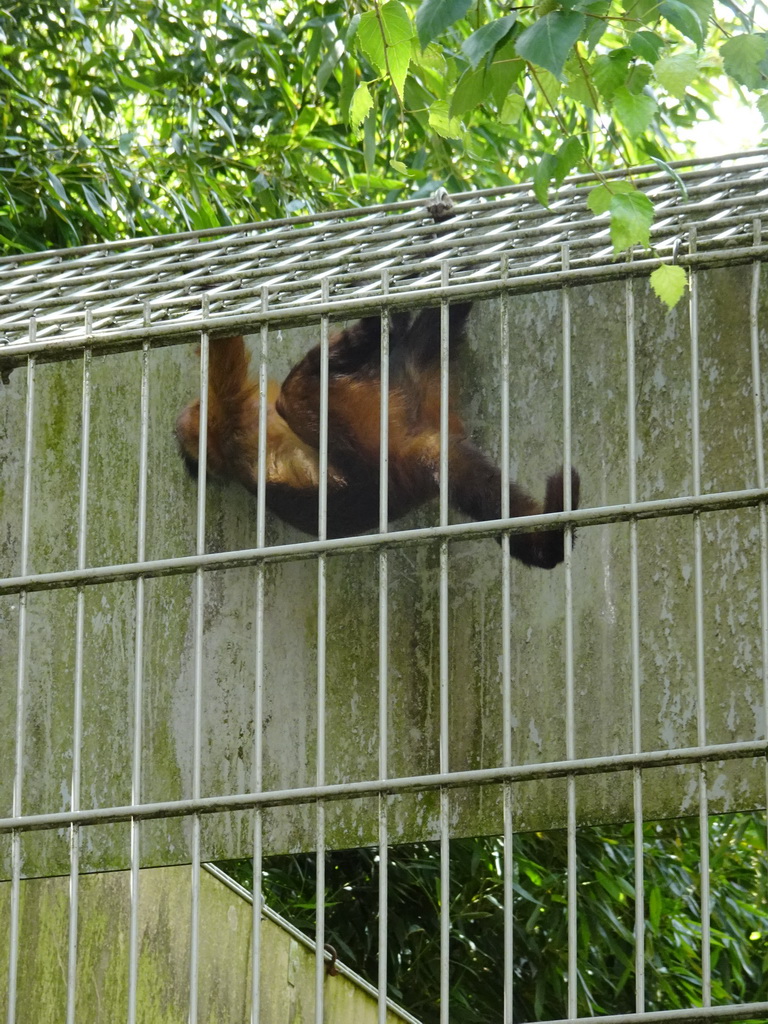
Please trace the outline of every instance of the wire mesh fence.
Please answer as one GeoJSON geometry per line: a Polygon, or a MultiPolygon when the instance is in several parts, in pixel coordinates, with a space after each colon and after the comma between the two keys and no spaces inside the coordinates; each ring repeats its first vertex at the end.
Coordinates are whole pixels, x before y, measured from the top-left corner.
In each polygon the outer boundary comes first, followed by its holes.
{"type": "MultiPolygon", "coordinates": [[[[587,180],[572,179],[545,212],[520,187],[455,197],[452,218],[436,225],[419,202],[0,261],[0,367],[4,373],[6,439],[0,502],[7,541],[2,565],[4,764],[0,825],[8,889],[6,1020],[25,1020],[18,996],[25,972],[24,887],[29,876],[69,873],[66,952],[61,951],[64,1006],[35,1006],[35,1019],[77,1020],[84,1004],[79,885],[84,872],[123,867],[131,874],[124,1004],[104,1019],[140,1020],[142,871],[150,864],[191,863],[186,1017],[201,1020],[201,867],[207,860],[249,855],[254,885],[247,1020],[265,1020],[261,904],[265,857],[292,849],[311,850],[315,859],[315,1021],[326,1020],[326,859],[331,850],[368,843],[377,847],[378,1020],[388,1015],[389,850],[407,840],[437,840],[440,849],[437,1020],[454,1020],[451,847],[453,837],[496,830],[503,836],[503,937],[498,955],[504,1021],[515,1016],[514,834],[533,827],[566,829],[564,1022],[586,1019],[579,948],[579,828],[597,821],[630,821],[633,828],[634,1012],[598,1016],[604,1023],[768,1019],[767,999],[712,998],[710,815],[765,807],[768,788],[768,542],[764,442],[766,376],[762,228],[768,161],[755,153],[667,173],[641,168],[639,182],[659,208],[651,251],[615,261],[606,222],[587,213],[587,180]],[[380,317],[376,527],[362,536],[329,536],[331,324],[361,315],[380,317]],[[649,1010],[645,982],[649,904],[643,871],[646,822],[684,813],[698,816],[700,939],[696,1006],[649,1010]],[[291,331],[308,323],[319,346],[317,538],[274,529],[267,507],[269,378],[291,331]],[[437,504],[401,525],[391,520],[390,368],[396,365],[398,310],[439,307],[437,504]],[[500,516],[461,522],[450,511],[450,308],[477,301],[470,318],[470,378],[492,347],[498,417],[485,426],[500,467],[500,516]],[[248,527],[222,513],[233,493],[206,488],[210,352],[224,334],[253,333],[259,417],[255,498],[239,498],[248,527]],[[200,438],[197,494],[184,482],[170,429],[188,395],[182,367],[192,341],[199,345],[200,438]],[[540,455],[563,463],[563,511],[511,515],[512,474],[540,455]],[[540,586],[513,564],[508,539],[561,529],[564,563],[540,586]],[[690,269],[687,309],[664,320],[643,278],[671,258],[690,269]],[[365,670],[338,650],[355,650],[348,617],[349,594],[366,594],[365,670]],[[360,585],[340,584],[338,565],[359,556],[360,585]],[[571,467],[583,473],[583,507],[573,509],[571,467]],[[603,336],[621,339],[602,369],[603,336]],[[223,614],[220,593],[245,594],[223,614]],[[356,707],[367,687],[364,731],[356,707]],[[171,473],[176,474],[172,499],[162,496],[171,473]],[[411,587],[398,599],[406,564],[411,587]]],[[[487,415],[485,391],[471,378],[472,413],[487,415]]]]}

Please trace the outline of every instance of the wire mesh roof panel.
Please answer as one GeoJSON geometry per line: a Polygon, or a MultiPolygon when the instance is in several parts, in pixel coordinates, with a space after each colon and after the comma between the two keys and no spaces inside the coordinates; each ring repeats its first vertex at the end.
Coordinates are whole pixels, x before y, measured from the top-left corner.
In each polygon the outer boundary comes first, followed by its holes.
{"type": "MultiPolygon", "coordinates": [[[[0,355],[6,363],[34,348],[66,349],[85,340],[124,342],[150,336],[177,337],[205,325],[213,330],[255,325],[267,315],[277,323],[298,323],[324,312],[356,314],[377,309],[385,287],[392,305],[434,300],[441,292],[443,265],[448,263],[451,292],[479,297],[506,287],[532,289],[648,271],[673,256],[686,263],[747,260],[765,255],[754,225],[764,213],[768,196],[768,155],[758,151],[710,160],[681,161],[673,171],[652,166],[635,169],[633,181],[652,198],[657,212],[651,234],[652,250],[635,249],[630,260],[613,256],[607,214],[596,218],[587,207],[587,196],[596,179],[586,175],[566,180],[545,210],[533,196],[528,184],[454,195],[451,217],[436,224],[422,200],[219,229],[0,258],[0,355]],[[329,302],[322,302],[323,281],[328,280],[329,302]]],[[[624,175],[611,171],[610,180],[624,175]]]]}

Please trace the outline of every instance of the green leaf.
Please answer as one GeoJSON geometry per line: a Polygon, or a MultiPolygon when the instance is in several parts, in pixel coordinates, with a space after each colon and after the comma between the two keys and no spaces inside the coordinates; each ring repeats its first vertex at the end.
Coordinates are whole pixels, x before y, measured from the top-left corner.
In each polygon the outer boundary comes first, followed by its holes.
{"type": "Polygon", "coordinates": [[[471,5],[472,0],[423,0],[416,13],[416,27],[422,48],[435,39],[447,28],[465,15],[471,5]]]}
{"type": "Polygon", "coordinates": [[[647,248],[650,243],[650,228],[653,221],[654,210],[653,203],[647,195],[636,190],[615,194],[610,202],[611,224],[611,236],[615,252],[618,253],[638,244],[647,248]]]}
{"type": "Polygon", "coordinates": [[[504,124],[511,124],[517,122],[522,114],[526,106],[524,98],[519,93],[510,92],[504,102],[499,117],[500,121],[504,124]]]}
{"type": "Polygon", "coordinates": [[[454,139],[459,139],[463,136],[464,131],[459,118],[450,116],[448,102],[440,100],[433,103],[429,109],[429,123],[433,130],[443,138],[454,139]]]}
{"type": "Polygon", "coordinates": [[[629,21],[635,21],[644,25],[653,25],[658,21],[660,0],[624,0],[623,6],[625,15],[629,21]]]}
{"type": "Polygon", "coordinates": [[[509,32],[517,19],[517,14],[513,13],[501,18],[497,19],[481,27],[471,34],[462,44],[461,49],[464,55],[473,67],[477,67],[482,58],[498,44],[509,32]]]}
{"type": "Polygon", "coordinates": [[[764,58],[768,47],[768,36],[761,34],[743,34],[735,36],[723,43],[719,50],[725,72],[738,83],[750,89],[756,89],[765,83],[765,75],[761,72],[760,65],[764,58]]]}
{"type": "Polygon", "coordinates": [[[129,132],[125,132],[120,135],[118,139],[118,147],[121,155],[126,156],[130,151],[134,139],[136,135],[136,131],[131,131],[129,132]]]}
{"type": "Polygon", "coordinates": [[[466,70],[457,83],[450,105],[450,115],[459,117],[488,99],[488,92],[485,81],[486,77],[486,68],[470,69],[466,70]]]}
{"type": "Polygon", "coordinates": [[[649,127],[658,109],[657,102],[652,96],[642,93],[636,95],[630,92],[626,87],[622,86],[614,92],[613,109],[619,120],[633,138],[641,134],[649,127]]]}
{"type": "Polygon", "coordinates": [[[593,109],[597,108],[597,90],[592,78],[590,65],[584,61],[579,60],[574,56],[568,60],[565,67],[566,81],[565,93],[570,97],[586,107],[593,109]]]}
{"type": "Polygon", "coordinates": [[[355,90],[350,103],[349,114],[349,121],[352,128],[357,131],[373,106],[373,99],[367,84],[363,81],[355,90]]]}
{"type": "Polygon", "coordinates": [[[654,75],[659,84],[671,95],[681,100],[685,97],[687,87],[696,77],[698,73],[698,65],[695,56],[689,52],[664,57],[654,65],[654,75]]]}
{"type": "Polygon", "coordinates": [[[657,61],[666,44],[664,40],[654,32],[647,30],[640,30],[629,37],[628,44],[634,53],[653,64],[657,61]]]}
{"type": "Polygon", "coordinates": [[[371,110],[366,117],[363,123],[363,145],[364,161],[366,172],[370,175],[374,173],[376,160],[376,118],[373,110],[371,110]]]}
{"type": "Polygon", "coordinates": [[[580,140],[575,136],[571,136],[562,143],[557,152],[559,167],[555,177],[557,184],[561,184],[565,177],[577,166],[584,156],[583,146],[580,140]]]}
{"type": "Polygon", "coordinates": [[[541,159],[535,168],[532,180],[533,190],[536,197],[543,206],[548,207],[548,189],[550,180],[555,176],[559,168],[559,159],[553,154],[545,154],[541,159]]]}
{"type": "Polygon", "coordinates": [[[528,61],[548,70],[562,80],[563,68],[571,48],[583,30],[586,18],[583,14],[556,11],[545,15],[523,32],[517,40],[516,49],[519,56],[528,61]]]}
{"type": "Polygon", "coordinates": [[[496,104],[502,104],[510,90],[524,72],[526,66],[524,61],[516,55],[514,40],[510,40],[495,51],[492,62],[487,70],[488,74],[487,83],[496,104]]]}
{"type": "Polygon", "coordinates": [[[687,274],[683,266],[664,264],[653,271],[650,277],[650,283],[656,295],[671,309],[676,305],[683,296],[687,283],[687,274]]]}
{"type": "Polygon", "coordinates": [[[768,93],[767,93],[760,96],[757,101],[757,107],[763,118],[764,123],[768,125],[768,93]]]}
{"type": "Polygon", "coordinates": [[[66,191],[61,181],[56,174],[49,170],[46,172],[49,181],[54,191],[59,198],[65,205],[69,205],[69,199],[66,191]]]}
{"type": "Polygon", "coordinates": [[[688,200],[689,196],[688,190],[683,180],[676,170],[668,163],[652,155],[649,159],[673,178],[677,185],[681,195],[684,200],[688,200]]]}
{"type": "Polygon", "coordinates": [[[410,43],[413,33],[412,26],[404,7],[398,0],[389,0],[378,12],[370,11],[362,15],[357,34],[360,45],[367,57],[380,73],[390,75],[398,97],[402,97],[404,83],[410,61],[411,47],[410,43]]]}
{"type": "Polygon", "coordinates": [[[628,90],[635,95],[642,93],[648,84],[652,76],[652,69],[647,63],[636,63],[630,67],[625,83],[628,90]]]}
{"type": "Polygon", "coordinates": [[[535,76],[537,93],[539,93],[547,109],[550,110],[554,109],[561,92],[562,86],[560,80],[554,75],[548,71],[544,70],[540,70],[535,76]]]}
{"type": "Polygon", "coordinates": [[[594,214],[599,215],[609,210],[613,197],[620,193],[630,193],[636,191],[634,186],[628,182],[619,180],[597,186],[590,191],[587,200],[587,206],[594,214]]]}
{"type": "Polygon", "coordinates": [[[616,89],[625,84],[628,71],[628,67],[631,56],[631,52],[628,47],[623,47],[608,54],[600,55],[595,59],[593,69],[593,79],[598,92],[602,99],[610,106],[616,89]]]}
{"type": "Polygon", "coordinates": [[[704,27],[697,12],[680,0],[663,0],[659,5],[659,13],[686,37],[690,39],[700,48],[704,42],[704,27]]]}
{"type": "MultiPolygon", "coordinates": [[[[206,107],[204,108],[209,115],[219,126],[226,134],[233,145],[236,145],[235,139],[231,127],[220,112],[211,107],[206,107]]],[[[176,146],[175,140],[173,145],[176,146]]]]}

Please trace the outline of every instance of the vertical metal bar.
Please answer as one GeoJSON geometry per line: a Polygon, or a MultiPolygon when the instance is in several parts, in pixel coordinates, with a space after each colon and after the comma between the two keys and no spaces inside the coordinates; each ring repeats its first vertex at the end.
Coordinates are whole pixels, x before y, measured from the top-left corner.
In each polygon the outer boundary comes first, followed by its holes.
{"type": "MultiPolygon", "coordinates": [[[[576,1017],[578,1004],[577,951],[578,924],[577,911],[576,779],[574,775],[569,775],[567,779],[567,909],[568,931],[568,977],[567,996],[568,1016],[576,1017]]],[[[565,622],[566,753],[568,759],[575,759],[575,711],[574,688],[573,621],[572,529],[569,525],[564,532],[565,622]]],[[[563,336],[563,439],[564,509],[569,510],[572,505],[571,480],[572,448],[571,421],[571,318],[570,289],[562,288],[563,336]]],[[[569,243],[562,245],[562,268],[567,271],[570,262],[569,243]]]]}
{"type": "MultiPolygon", "coordinates": [[[[195,572],[194,591],[194,673],[192,754],[193,766],[192,791],[193,799],[201,796],[201,743],[202,721],[203,646],[204,610],[204,574],[202,568],[195,572]]],[[[207,451],[208,441],[209,334],[202,330],[200,345],[200,386],[198,480],[196,524],[196,554],[203,554],[205,548],[207,451]]],[[[189,1024],[197,1024],[198,1014],[199,911],[200,895],[201,821],[199,814],[195,814],[192,819],[191,864],[191,894],[189,1016],[189,1024]]],[[[203,296],[203,317],[207,316],[207,296],[203,296]]]]}
{"type": "MultiPolygon", "coordinates": [[[[326,702],[327,582],[325,553],[318,556],[317,687],[317,754],[316,779],[318,787],[325,784],[326,739],[325,726],[326,702]]],[[[325,943],[325,804],[319,799],[316,805],[316,928],[315,1017],[316,1024],[323,1024],[324,1013],[325,943]]],[[[318,537],[322,540],[327,538],[328,422],[329,390],[329,318],[325,313],[321,319],[321,374],[320,387],[319,460],[318,537]]],[[[329,300],[329,281],[324,277],[322,284],[322,301],[325,305],[329,300]]]]}
{"type": "MultiPolygon", "coordinates": [[[[765,488],[765,465],[763,421],[763,407],[759,339],[759,307],[761,276],[761,262],[753,263],[750,299],[750,333],[756,462],[758,487],[765,488]]],[[[765,717],[764,736],[768,740],[768,515],[765,502],[759,504],[760,559],[761,649],[762,657],[763,703],[765,717]]],[[[755,219],[753,226],[753,244],[759,246],[762,240],[762,227],[760,219],[755,219]]],[[[766,808],[766,831],[768,840],[768,758],[765,764],[766,808]]]]}
{"type": "MultiPolygon", "coordinates": [[[[440,904],[440,1024],[448,1024],[450,1012],[450,845],[448,828],[450,808],[449,790],[440,788],[440,863],[441,869],[440,904]]],[[[449,772],[449,675],[448,562],[448,541],[441,538],[439,552],[439,673],[440,703],[440,773],[449,772]]],[[[447,525],[449,505],[449,307],[447,299],[442,299],[440,311],[440,420],[439,521],[441,526],[447,525]]],[[[444,261],[441,266],[441,284],[446,289],[449,282],[449,264],[444,261]]]]}
{"type": "MultiPolygon", "coordinates": [[[[635,1012],[643,1012],[645,1003],[645,942],[643,796],[643,781],[641,769],[635,768],[633,772],[633,816],[635,915],[635,1012]]],[[[637,522],[634,518],[629,524],[630,558],[630,620],[632,719],[632,753],[639,753],[642,748],[639,607],[639,579],[637,522]]],[[[628,452],[628,486],[630,503],[637,501],[637,436],[636,432],[635,319],[634,285],[631,277],[626,283],[627,396],[628,452]]]]}
{"type": "MultiPolygon", "coordinates": [[[[26,696],[27,591],[21,591],[19,595],[19,614],[17,660],[16,705],[14,773],[12,796],[12,813],[15,818],[22,815],[24,760],[24,724],[26,696]]],[[[10,905],[7,1024],[16,1024],[17,985],[20,926],[21,848],[21,834],[17,829],[11,836],[11,898],[10,905]]],[[[28,571],[31,495],[31,476],[36,365],[34,355],[30,355],[27,362],[21,535],[20,574],[25,575],[28,571]]],[[[32,317],[29,327],[29,341],[34,342],[36,338],[36,319],[32,317]]]]}
{"type": "MultiPolygon", "coordinates": [[[[83,662],[85,607],[85,594],[83,586],[78,586],[76,601],[76,621],[71,785],[70,804],[73,811],[80,810],[83,698],[83,662]]],[[[77,546],[77,569],[86,568],[86,554],[91,390],[91,347],[85,347],[83,357],[82,410],[81,415],[81,450],[77,546]]],[[[78,937],[80,827],[72,824],[69,831],[70,843],[69,921],[67,972],[67,998],[66,1021],[71,1024],[75,1023],[78,937]]],[[[85,336],[92,335],[92,313],[86,309],[85,336]]]]}
{"type": "MultiPolygon", "coordinates": [[[[503,990],[504,994],[504,1024],[513,1024],[514,954],[513,936],[514,930],[513,901],[514,897],[513,822],[513,786],[508,782],[503,785],[503,813],[504,959],[503,990]]],[[[513,757],[512,736],[511,629],[511,570],[508,532],[501,546],[502,604],[501,628],[502,632],[502,756],[504,766],[511,766],[513,757]]],[[[510,505],[509,382],[510,373],[509,334],[509,295],[504,289],[500,297],[501,425],[501,517],[508,518],[510,505]]],[[[501,269],[502,283],[506,282],[508,274],[508,258],[504,256],[501,269]]]]}
{"type": "MultiPolygon", "coordinates": [[[[386,1024],[387,1011],[388,907],[388,831],[387,798],[383,793],[378,802],[379,819],[378,824],[379,854],[378,899],[378,1024],[386,1024]]],[[[379,702],[379,779],[386,779],[388,775],[388,709],[389,701],[388,678],[388,553],[383,547],[379,554],[379,702]]],[[[386,305],[382,307],[381,326],[380,371],[380,406],[379,533],[388,532],[389,439],[389,311],[386,305]]],[[[386,298],[389,288],[389,272],[384,268],[381,280],[382,296],[386,298]]]]}
{"type": "MultiPolygon", "coordinates": [[[[136,806],[141,802],[144,633],[145,589],[143,576],[136,578],[135,593],[134,691],[133,696],[133,745],[131,791],[131,803],[136,806]]],[[[138,972],[139,896],[141,856],[140,839],[140,821],[132,818],[130,833],[130,901],[129,946],[128,1024],[135,1024],[138,972]]],[[[144,561],[146,552],[149,413],[149,344],[146,340],[142,347],[140,409],[139,476],[137,540],[137,561],[144,561]]],[[[149,303],[146,302],[144,314],[145,324],[149,324],[149,303]]]]}
{"type": "MultiPolygon", "coordinates": [[[[701,898],[702,986],[702,1005],[708,1008],[711,1004],[710,896],[707,767],[703,762],[698,771],[701,898]]],[[[697,743],[702,746],[706,744],[705,656],[704,652],[702,527],[699,513],[693,512],[695,631],[695,664],[697,703],[697,743]]],[[[690,270],[689,311],[691,346],[691,418],[692,440],[692,492],[695,497],[701,494],[701,462],[698,304],[698,278],[695,270],[690,270]]],[[[696,233],[693,227],[690,232],[690,253],[696,252],[696,233]]]]}
{"type": "MultiPolygon", "coordinates": [[[[256,564],[256,611],[253,786],[253,792],[261,792],[263,788],[263,721],[265,574],[263,561],[256,564]]],[[[251,1024],[259,1024],[261,1004],[260,999],[263,829],[263,813],[261,807],[255,807],[253,814],[253,834],[252,971],[251,1024]]],[[[266,505],[265,501],[267,449],[267,377],[269,325],[265,320],[261,326],[259,370],[259,429],[257,483],[257,547],[264,547],[266,532],[266,505]]],[[[268,312],[268,287],[263,287],[261,293],[261,311],[268,312]]]]}

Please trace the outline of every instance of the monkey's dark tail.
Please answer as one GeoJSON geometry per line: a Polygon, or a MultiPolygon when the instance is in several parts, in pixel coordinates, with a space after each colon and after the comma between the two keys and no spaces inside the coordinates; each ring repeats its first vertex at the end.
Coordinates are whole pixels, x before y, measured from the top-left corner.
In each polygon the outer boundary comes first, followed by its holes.
{"type": "MultiPolygon", "coordinates": [[[[528,534],[518,534],[510,536],[510,553],[525,564],[544,569],[552,569],[564,560],[564,531],[559,529],[528,534]]],[[[561,512],[564,507],[564,481],[562,469],[548,478],[543,512],[548,513],[561,512]]],[[[576,469],[571,469],[571,506],[573,510],[579,508],[580,488],[580,477],[576,469]]]]}

